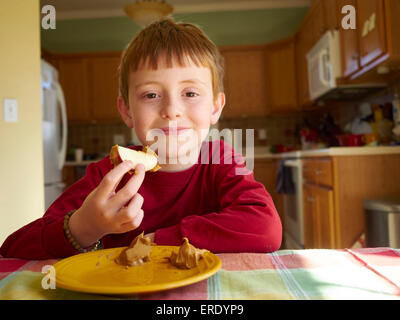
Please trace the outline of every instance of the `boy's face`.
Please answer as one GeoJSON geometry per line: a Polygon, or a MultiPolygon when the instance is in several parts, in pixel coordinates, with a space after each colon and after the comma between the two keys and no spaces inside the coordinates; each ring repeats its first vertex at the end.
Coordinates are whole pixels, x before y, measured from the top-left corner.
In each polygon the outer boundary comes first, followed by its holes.
{"type": "Polygon", "coordinates": [[[213,97],[212,78],[210,69],[206,67],[199,67],[189,60],[183,68],[174,62],[171,69],[166,66],[165,59],[161,58],[158,64],[158,69],[154,70],[147,66],[142,64],[137,71],[131,73],[129,80],[129,106],[126,106],[121,96],[118,100],[118,107],[123,119],[128,126],[135,129],[135,133],[142,144],[152,146],[162,159],[166,159],[167,163],[173,163],[172,158],[178,159],[178,164],[172,167],[164,166],[166,170],[177,170],[189,167],[181,164],[180,157],[199,150],[202,142],[206,137],[211,124],[217,123],[225,102],[225,97],[223,93],[219,93],[217,97],[213,97]]]}

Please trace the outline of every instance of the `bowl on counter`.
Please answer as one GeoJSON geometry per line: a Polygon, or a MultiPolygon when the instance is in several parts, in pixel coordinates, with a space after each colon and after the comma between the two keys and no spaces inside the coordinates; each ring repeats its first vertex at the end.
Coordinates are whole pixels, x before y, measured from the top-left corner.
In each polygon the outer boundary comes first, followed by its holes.
{"type": "Polygon", "coordinates": [[[336,136],[338,140],[339,144],[339,146],[362,146],[363,144],[363,135],[359,134],[341,134],[343,135],[338,135],[336,136]]]}

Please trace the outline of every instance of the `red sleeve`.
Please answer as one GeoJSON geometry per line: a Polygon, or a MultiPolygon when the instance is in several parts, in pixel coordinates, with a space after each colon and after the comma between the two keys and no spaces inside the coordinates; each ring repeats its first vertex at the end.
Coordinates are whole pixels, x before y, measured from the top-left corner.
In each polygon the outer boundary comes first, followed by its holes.
{"type": "Polygon", "coordinates": [[[216,165],[215,182],[202,181],[204,185],[215,183],[220,206],[219,212],[213,212],[199,216],[194,215],[185,217],[179,225],[159,230],[155,232],[155,242],[159,244],[170,244],[184,237],[188,237],[191,243],[199,248],[205,248],[215,253],[224,252],[273,252],[280,248],[282,237],[282,227],[280,219],[271,197],[262,184],[254,180],[254,173],[249,170],[247,175],[236,174],[245,170],[245,164],[236,163],[216,165]]]}
{"type": "Polygon", "coordinates": [[[40,259],[61,258],[79,253],[69,242],[64,235],[63,226],[64,217],[69,211],[80,208],[87,195],[96,187],[101,180],[102,176],[100,168],[102,164],[107,162],[106,158],[97,163],[89,164],[86,170],[86,175],[71,186],[65,191],[61,195],[48,209],[42,218],[40,218],[28,224],[11,234],[5,241],[0,249],[0,254],[5,257],[9,257],[25,259],[40,259]]]}

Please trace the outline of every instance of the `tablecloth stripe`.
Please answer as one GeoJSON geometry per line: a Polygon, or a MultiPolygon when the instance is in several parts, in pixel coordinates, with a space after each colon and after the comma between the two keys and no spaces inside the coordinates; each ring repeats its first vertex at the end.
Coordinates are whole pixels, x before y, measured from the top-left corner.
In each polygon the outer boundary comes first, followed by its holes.
{"type": "Polygon", "coordinates": [[[310,299],[309,297],[289,271],[281,260],[279,255],[275,252],[270,254],[271,257],[273,262],[276,267],[276,269],[279,274],[292,295],[297,299],[306,300],[310,299]]]}
{"type": "Polygon", "coordinates": [[[220,272],[217,272],[217,273],[210,277],[207,281],[207,291],[208,299],[211,300],[220,300],[221,298],[221,289],[220,276],[220,272]]]}

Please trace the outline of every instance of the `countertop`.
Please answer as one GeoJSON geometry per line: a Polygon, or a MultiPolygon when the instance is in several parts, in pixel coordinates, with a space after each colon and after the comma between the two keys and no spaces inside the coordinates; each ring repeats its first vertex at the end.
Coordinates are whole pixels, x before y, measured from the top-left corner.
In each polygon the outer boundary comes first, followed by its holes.
{"type": "MultiPolygon", "coordinates": [[[[400,146],[375,146],[373,147],[334,147],[322,149],[293,151],[291,152],[278,153],[278,154],[269,152],[269,147],[254,147],[254,159],[273,159],[296,158],[316,157],[331,156],[343,156],[366,155],[395,154],[400,154],[400,146]]],[[[89,163],[94,162],[101,160],[101,157],[100,159],[77,161],[66,161],[64,166],[87,166],[89,163]]],[[[246,152],[245,148],[242,150],[245,155],[246,152]]],[[[247,158],[252,156],[250,155],[245,157],[247,158]]]]}
{"type": "Polygon", "coordinates": [[[273,158],[277,159],[286,158],[302,158],[311,157],[334,156],[343,156],[366,155],[395,154],[400,154],[400,146],[376,146],[372,147],[334,147],[322,149],[306,150],[287,152],[277,154],[271,153],[267,149],[267,147],[256,147],[254,151],[254,159],[262,159],[273,158]]]}

